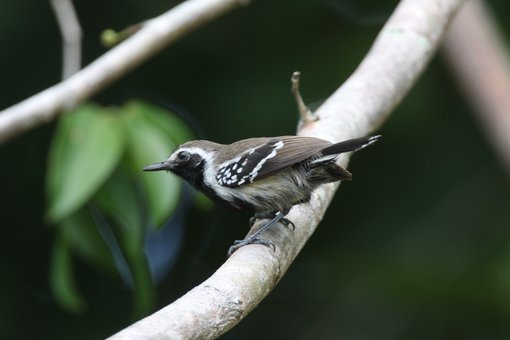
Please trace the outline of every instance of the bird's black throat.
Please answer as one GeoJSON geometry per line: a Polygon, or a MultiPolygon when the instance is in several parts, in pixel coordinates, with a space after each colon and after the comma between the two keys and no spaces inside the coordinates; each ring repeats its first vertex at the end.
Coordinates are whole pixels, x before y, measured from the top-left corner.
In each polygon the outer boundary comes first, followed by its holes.
{"type": "MultiPolygon", "coordinates": [[[[204,159],[191,159],[187,162],[174,167],[171,170],[172,172],[185,180],[189,183],[195,188],[200,191],[204,190],[204,177],[203,175],[206,163],[204,159]]],[[[191,157],[199,157],[197,154],[191,157]]]]}
{"type": "MultiPolygon", "coordinates": [[[[171,170],[172,172],[188,182],[190,184],[197,190],[203,193],[214,202],[224,207],[239,210],[240,208],[234,204],[225,200],[218,196],[214,190],[205,183],[204,178],[204,173],[206,165],[206,161],[203,159],[197,160],[199,159],[179,165],[171,170]]],[[[196,155],[192,157],[200,157],[196,155]]]]}

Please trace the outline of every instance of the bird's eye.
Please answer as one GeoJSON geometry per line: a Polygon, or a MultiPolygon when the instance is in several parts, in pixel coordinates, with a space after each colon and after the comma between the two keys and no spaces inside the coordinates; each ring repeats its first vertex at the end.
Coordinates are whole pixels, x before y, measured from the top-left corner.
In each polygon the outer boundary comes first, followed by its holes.
{"type": "Polygon", "coordinates": [[[187,161],[191,156],[192,155],[188,152],[186,151],[182,151],[178,153],[176,157],[179,161],[187,161]]]}

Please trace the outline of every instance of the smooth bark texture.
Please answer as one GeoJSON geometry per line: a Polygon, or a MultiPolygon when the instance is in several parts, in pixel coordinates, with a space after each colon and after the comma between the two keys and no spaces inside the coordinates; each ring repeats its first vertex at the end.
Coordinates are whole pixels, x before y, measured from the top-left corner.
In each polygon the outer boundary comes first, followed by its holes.
{"type": "MultiPolygon", "coordinates": [[[[314,194],[310,203],[295,206],[287,217],[296,223],[295,231],[282,227],[271,229],[264,238],[272,239],[277,247],[276,251],[262,245],[249,245],[238,250],[207,280],[170,305],[143,319],[114,335],[110,339],[200,339],[215,338],[229,330],[259,304],[278,282],[320,222],[338,186],[338,184],[321,186],[314,194]]],[[[370,134],[380,126],[417,80],[434,54],[450,21],[461,4],[462,0],[403,0],[380,33],[368,54],[354,73],[316,112],[320,119],[306,124],[300,129],[299,134],[337,141],[370,134]]],[[[347,165],[349,154],[339,159],[342,165],[347,165]]]]}

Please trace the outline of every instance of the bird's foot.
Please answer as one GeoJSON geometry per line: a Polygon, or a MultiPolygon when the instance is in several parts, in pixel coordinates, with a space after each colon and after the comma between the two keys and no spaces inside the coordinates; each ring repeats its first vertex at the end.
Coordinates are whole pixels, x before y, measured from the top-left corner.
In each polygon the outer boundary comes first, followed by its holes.
{"type": "Polygon", "coordinates": [[[246,245],[253,244],[260,244],[268,247],[273,248],[273,253],[276,249],[276,248],[275,244],[271,241],[266,239],[261,239],[254,237],[249,237],[249,238],[242,240],[235,240],[234,243],[229,249],[227,254],[230,256],[237,250],[242,247],[246,245]]]}
{"type": "Polygon", "coordinates": [[[255,215],[250,218],[249,222],[249,226],[250,228],[258,221],[256,220],[267,219],[273,219],[280,212],[275,212],[268,211],[264,212],[261,212],[255,213],[255,215]]]}
{"type": "Polygon", "coordinates": [[[286,227],[288,227],[290,225],[293,231],[296,229],[295,224],[290,220],[286,218],[282,218],[279,222],[285,226],[286,227]]]}
{"type": "Polygon", "coordinates": [[[228,252],[228,256],[232,255],[236,250],[246,245],[251,244],[260,244],[264,245],[268,247],[272,247],[275,252],[276,248],[275,244],[271,241],[266,239],[262,239],[257,237],[262,233],[268,229],[272,225],[280,221],[285,227],[291,226],[293,231],[295,230],[295,226],[293,222],[288,219],[284,218],[285,214],[279,211],[277,213],[271,212],[258,213],[250,219],[250,226],[251,228],[258,219],[271,219],[271,220],[246,239],[242,240],[236,240],[233,245],[229,248],[228,252]]]}
{"type": "Polygon", "coordinates": [[[288,228],[289,224],[294,232],[295,228],[295,224],[290,220],[284,217],[278,217],[283,214],[280,212],[264,212],[260,213],[257,213],[249,219],[249,227],[252,228],[253,226],[257,221],[257,220],[264,219],[274,219],[273,223],[279,222],[288,228]]]}

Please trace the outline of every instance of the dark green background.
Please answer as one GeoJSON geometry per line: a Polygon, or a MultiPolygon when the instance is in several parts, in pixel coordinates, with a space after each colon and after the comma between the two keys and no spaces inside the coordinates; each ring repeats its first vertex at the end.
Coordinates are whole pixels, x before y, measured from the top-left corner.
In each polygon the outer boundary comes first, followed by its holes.
{"type": "MultiPolygon", "coordinates": [[[[381,339],[507,339],[510,335],[510,190],[508,178],[469,105],[459,92],[446,65],[438,56],[406,99],[380,131],[384,139],[374,147],[355,155],[350,167],[355,179],[342,185],[322,223],[278,286],[261,305],[224,338],[381,339]]],[[[93,99],[105,105],[120,105],[130,98],[141,98],[172,108],[192,121],[200,136],[224,143],[251,136],[294,134],[298,114],[289,90],[292,71],[302,71],[302,91],[307,103],[319,103],[352,74],[397,1],[312,0],[286,1],[254,0],[250,6],[235,11],[187,36],[93,99]]],[[[53,236],[52,227],[44,224],[44,185],[47,152],[55,123],[34,129],[0,147],[2,245],[0,249],[0,338],[85,339],[105,337],[131,323],[131,292],[115,277],[109,277],[77,259],[77,283],[90,305],[84,315],[70,315],[57,306],[48,286],[48,268],[53,236]]],[[[0,6],[0,107],[5,108],[59,81],[61,65],[61,41],[54,17],[46,1],[1,1],[0,6]]],[[[159,285],[158,307],[162,307],[204,280],[224,261],[229,244],[246,234],[248,215],[233,214],[217,208],[208,215],[191,211],[177,264],[159,285]]],[[[105,52],[98,42],[99,33],[106,28],[120,29],[158,14],[170,7],[166,0],[91,1],[75,2],[85,34],[83,45],[86,64],[105,52]]],[[[510,11],[508,2],[497,0],[489,2],[496,9],[507,38],[509,33],[504,14],[510,11]]]]}

